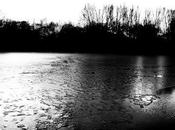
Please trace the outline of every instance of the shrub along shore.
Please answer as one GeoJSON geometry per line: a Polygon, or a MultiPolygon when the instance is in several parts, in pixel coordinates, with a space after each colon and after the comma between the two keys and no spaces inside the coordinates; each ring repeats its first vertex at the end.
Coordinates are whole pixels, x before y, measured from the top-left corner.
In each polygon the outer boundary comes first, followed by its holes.
{"type": "Polygon", "coordinates": [[[26,21],[17,21],[5,19],[0,19],[0,32],[1,44],[0,51],[3,52],[15,51],[34,52],[69,52],[94,53],[104,53],[127,54],[173,54],[175,41],[175,10],[171,10],[164,8],[158,9],[154,12],[148,10],[144,12],[145,16],[141,16],[138,8],[122,6],[115,7],[112,5],[105,6],[103,9],[96,9],[94,6],[87,4],[82,11],[81,20],[79,25],[74,25],[71,23],[67,23],[62,25],[53,22],[45,23],[42,21],[39,23],[35,23],[31,24],[26,21]]]}

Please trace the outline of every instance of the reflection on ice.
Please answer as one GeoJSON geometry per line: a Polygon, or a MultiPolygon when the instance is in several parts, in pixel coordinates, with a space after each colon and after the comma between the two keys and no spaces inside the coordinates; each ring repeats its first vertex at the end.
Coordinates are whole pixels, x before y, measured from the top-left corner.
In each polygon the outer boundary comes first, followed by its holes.
{"type": "Polygon", "coordinates": [[[98,129],[134,129],[138,124],[153,122],[161,117],[169,118],[169,115],[175,115],[174,111],[175,105],[175,94],[172,87],[167,89],[167,82],[174,83],[175,80],[172,72],[174,68],[167,67],[166,63],[168,62],[166,57],[143,57],[108,56],[68,54],[55,54],[25,53],[6,53],[0,55],[0,129],[9,130],[11,129],[16,130],[22,129],[37,130],[49,129],[53,130],[60,129],[81,129],[85,130],[98,129]],[[171,93],[165,93],[159,94],[158,91],[164,91],[170,89],[171,93]]]}
{"type": "MultiPolygon", "coordinates": [[[[50,58],[53,58],[53,54],[48,54],[44,53],[46,54],[38,53],[5,53],[0,55],[0,60],[1,58],[0,64],[9,65],[20,65],[38,63],[45,61],[46,61],[50,58]]],[[[59,54],[62,56],[65,54],[59,54]]]]}
{"type": "Polygon", "coordinates": [[[146,73],[148,73],[147,71],[145,74],[144,69],[144,58],[142,57],[138,57],[136,60],[135,71],[136,75],[134,79],[133,79],[134,81],[133,86],[131,92],[132,92],[131,95],[142,95],[149,94],[153,94],[152,88],[154,87],[153,84],[154,83],[147,79],[149,78],[146,73]]]}
{"type": "Polygon", "coordinates": [[[155,59],[151,60],[149,58],[149,64],[145,64],[147,63],[147,58],[145,57],[137,57],[136,59],[135,72],[136,76],[134,77],[133,78],[133,83],[131,89],[130,98],[130,102],[136,105],[140,106],[140,108],[143,108],[149,105],[150,105],[160,97],[158,96],[157,95],[157,90],[166,86],[164,86],[165,79],[164,74],[166,73],[165,66],[165,57],[156,57],[155,59]]]}
{"type": "Polygon", "coordinates": [[[164,86],[165,79],[166,77],[164,76],[166,72],[165,66],[166,60],[165,62],[165,57],[159,57],[152,60],[154,62],[147,65],[143,62],[147,62],[148,61],[143,61],[147,59],[143,57],[138,57],[136,60],[135,70],[136,74],[135,78],[133,79],[134,81],[132,91],[132,95],[138,95],[151,94],[155,94],[155,90],[160,89],[166,86],[164,86]]]}
{"type": "MultiPolygon", "coordinates": [[[[58,55],[48,54],[40,54],[32,53],[34,54],[22,53],[8,53],[0,55],[0,70],[1,68],[0,77],[0,129],[11,129],[15,130],[20,129],[30,129],[32,130],[36,128],[38,129],[53,128],[59,128],[65,125],[66,122],[69,115],[69,111],[65,111],[68,102],[70,104],[73,102],[76,95],[76,91],[72,89],[67,85],[65,71],[61,69],[64,66],[66,70],[66,67],[61,62],[59,56],[63,59],[66,55],[62,54],[58,55]],[[61,63],[59,66],[51,66],[52,61],[61,63]]],[[[72,72],[69,70],[70,74],[72,72]]]]}

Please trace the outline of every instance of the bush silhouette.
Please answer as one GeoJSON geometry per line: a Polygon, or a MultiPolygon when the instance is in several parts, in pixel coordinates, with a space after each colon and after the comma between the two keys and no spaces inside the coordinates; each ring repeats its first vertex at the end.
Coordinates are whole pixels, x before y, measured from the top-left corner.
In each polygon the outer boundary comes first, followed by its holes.
{"type": "Polygon", "coordinates": [[[98,51],[102,50],[114,51],[118,48],[123,48],[126,50],[127,47],[132,50],[141,45],[146,46],[152,46],[154,51],[158,46],[163,46],[165,42],[167,47],[171,44],[172,46],[175,39],[175,11],[171,10],[165,11],[165,8],[159,10],[154,20],[152,16],[150,11],[147,12],[143,20],[140,19],[140,15],[137,9],[133,8],[129,8],[125,6],[120,6],[115,8],[113,5],[105,6],[103,9],[99,10],[89,4],[85,6],[82,12],[82,21],[83,26],[76,26],[71,23],[67,23],[62,25],[52,22],[48,23],[43,22],[30,24],[26,21],[17,21],[0,19],[0,39],[6,42],[5,46],[0,50],[3,51],[61,51],[77,51],[79,52],[84,51],[91,52],[93,49],[98,51]],[[166,31],[162,31],[161,24],[163,18],[166,19],[164,26],[166,31]],[[105,47],[104,50],[99,47],[105,47]],[[149,43],[154,42],[154,45],[149,43]],[[161,16],[160,14],[164,14],[161,16]]]}

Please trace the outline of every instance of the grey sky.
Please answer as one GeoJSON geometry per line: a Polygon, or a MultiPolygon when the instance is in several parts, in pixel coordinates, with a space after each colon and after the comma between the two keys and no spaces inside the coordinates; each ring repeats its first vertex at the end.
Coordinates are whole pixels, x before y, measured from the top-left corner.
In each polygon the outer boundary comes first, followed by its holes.
{"type": "Polygon", "coordinates": [[[0,3],[1,17],[4,16],[11,19],[18,20],[37,21],[45,19],[48,21],[53,21],[60,22],[58,21],[65,22],[70,22],[68,21],[76,22],[78,21],[81,13],[81,11],[86,3],[88,3],[93,4],[99,8],[107,4],[114,4],[114,6],[121,5],[119,4],[124,4],[129,6],[133,5],[135,6],[139,5],[140,9],[150,8],[148,9],[156,8],[160,7],[175,8],[175,2],[172,1],[174,0],[0,0],[0,3]]]}

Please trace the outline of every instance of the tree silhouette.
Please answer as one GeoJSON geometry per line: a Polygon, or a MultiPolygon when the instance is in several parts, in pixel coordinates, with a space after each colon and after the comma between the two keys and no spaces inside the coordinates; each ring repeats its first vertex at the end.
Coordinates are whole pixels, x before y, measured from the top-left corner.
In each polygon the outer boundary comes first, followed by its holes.
{"type": "Polygon", "coordinates": [[[175,41],[175,10],[172,10],[170,11],[171,13],[169,25],[167,30],[168,34],[166,35],[168,35],[168,39],[172,41],[175,41]]]}
{"type": "Polygon", "coordinates": [[[42,22],[30,24],[26,21],[17,21],[0,19],[0,39],[5,41],[6,45],[3,50],[8,50],[12,51],[17,50],[27,51],[25,50],[33,51],[37,50],[42,51],[67,51],[86,51],[86,50],[91,52],[93,47],[94,50],[103,50],[102,47],[103,47],[107,50],[115,51],[117,47],[119,52],[124,48],[125,52],[127,47],[131,50],[141,45],[149,47],[155,49],[160,46],[165,46],[165,42],[169,45],[175,41],[175,10],[167,10],[164,8],[156,10],[156,14],[148,10],[145,12],[145,16],[142,21],[140,17],[139,7],[135,8],[133,7],[129,8],[125,6],[121,6],[115,7],[112,5],[108,5],[101,9],[97,9],[94,5],[87,4],[82,11],[81,21],[83,26],[77,26],[70,23],[66,23],[62,25],[53,22],[47,23],[42,22]],[[162,25],[164,25],[164,29],[162,29],[162,25]],[[151,44],[152,41],[155,44],[151,44]]]}

